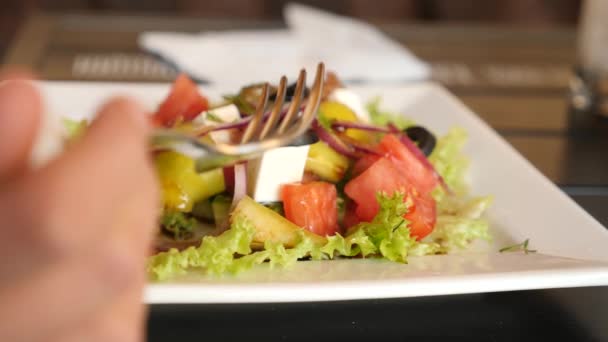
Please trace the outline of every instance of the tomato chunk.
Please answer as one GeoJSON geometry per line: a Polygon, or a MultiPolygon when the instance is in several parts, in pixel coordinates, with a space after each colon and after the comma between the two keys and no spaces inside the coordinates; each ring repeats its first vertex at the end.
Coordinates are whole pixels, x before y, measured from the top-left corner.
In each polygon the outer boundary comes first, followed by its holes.
{"type": "Polygon", "coordinates": [[[436,212],[435,203],[431,196],[420,192],[401,169],[401,161],[396,163],[387,158],[383,157],[371,165],[369,168],[346,184],[345,188],[345,192],[356,204],[355,214],[360,220],[370,222],[379,211],[379,205],[376,198],[377,192],[383,192],[389,195],[399,192],[403,192],[405,196],[404,200],[412,203],[404,217],[411,223],[409,225],[412,236],[421,239],[430,233],[434,226],[436,218],[436,212]]]}
{"type": "Polygon", "coordinates": [[[372,154],[367,154],[356,161],[353,167],[352,172],[352,176],[357,176],[364,172],[366,170],[374,163],[381,158],[381,156],[372,154]]]}
{"type": "Polygon", "coordinates": [[[153,120],[156,123],[166,127],[171,127],[177,122],[181,120],[185,122],[191,121],[202,112],[209,108],[208,99],[201,95],[196,84],[184,74],[180,74],[174,82],[171,90],[167,98],[163,101],[154,115],[153,120]]]}
{"type": "Polygon", "coordinates": [[[393,161],[401,172],[416,189],[420,193],[427,195],[438,185],[438,181],[433,172],[422,163],[395,135],[388,134],[383,137],[379,145],[378,149],[384,156],[393,161]]]}
{"type": "Polygon", "coordinates": [[[356,211],[357,207],[355,203],[353,201],[347,200],[345,211],[342,223],[342,227],[346,229],[350,228],[356,225],[361,222],[361,219],[357,216],[356,211]]]}
{"type": "Polygon", "coordinates": [[[283,185],[281,189],[281,198],[283,201],[284,209],[286,218],[297,225],[302,227],[313,233],[323,236],[333,235],[338,231],[337,192],[334,185],[326,182],[311,182],[306,184],[296,183],[283,185]]]}
{"type": "Polygon", "coordinates": [[[397,191],[407,193],[409,186],[407,179],[402,175],[394,164],[386,158],[381,158],[374,163],[364,172],[347,183],[344,190],[349,197],[354,200],[357,205],[356,213],[361,220],[370,222],[377,213],[379,209],[379,205],[376,199],[376,193],[383,192],[391,195],[397,191]]]}
{"type": "Polygon", "coordinates": [[[404,217],[410,222],[409,226],[411,235],[417,237],[418,240],[423,238],[432,232],[436,222],[436,204],[432,197],[428,196],[420,196],[411,195],[410,198],[413,203],[408,209],[408,213],[404,217]]]}

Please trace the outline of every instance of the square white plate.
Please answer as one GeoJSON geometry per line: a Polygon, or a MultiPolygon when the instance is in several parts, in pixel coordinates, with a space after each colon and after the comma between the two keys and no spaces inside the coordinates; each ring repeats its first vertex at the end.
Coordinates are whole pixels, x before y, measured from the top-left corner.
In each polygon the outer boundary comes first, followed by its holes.
{"type": "MultiPolygon", "coordinates": [[[[479,243],[463,253],[439,256],[412,257],[407,265],[377,260],[346,260],[315,262],[302,262],[289,269],[270,269],[266,264],[236,276],[206,277],[194,273],[171,282],[150,284],[145,291],[145,301],[149,303],[234,303],[319,301],[401,297],[597,285],[608,285],[608,231],[556,187],[473,113],[444,89],[432,83],[402,86],[368,86],[352,88],[365,99],[381,94],[384,107],[403,113],[441,135],[454,125],[468,130],[470,139],[465,150],[471,159],[470,180],[472,194],[493,194],[496,200],[487,215],[494,239],[492,244],[479,243]],[[523,241],[526,237],[537,254],[498,253],[498,248],[523,241]]],[[[167,94],[168,85],[149,84],[67,83],[46,82],[41,85],[50,114],[75,118],[90,117],[98,105],[110,95],[123,94],[135,96],[153,109],[167,94]]],[[[203,88],[204,92],[213,98],[224,93],[221,89],[203,88]]]]}

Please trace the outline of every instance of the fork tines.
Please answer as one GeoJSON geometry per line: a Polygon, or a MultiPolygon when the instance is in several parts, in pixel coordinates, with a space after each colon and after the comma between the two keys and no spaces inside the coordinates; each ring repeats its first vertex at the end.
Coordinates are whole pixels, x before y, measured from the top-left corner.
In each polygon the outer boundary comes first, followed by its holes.
{"type": "Polygon", "coordinates": [[[269,100],[269,83],[264,84],[260,98],[255,111],[241,138],[241,144],[245,144],[263,140],[266,138],[282,138],[288,140],[292,140],[307,130],[315,116],[322,94],[323,79],[325,72],[323,63],[319,63],[316,71],[314,84],[310,92],[306,106],[302,114],[298,116],[302,103],[305,99],[306,95],[306,72],[303,68],[299,74],[296,84],[295,90],[287,111],[283,112],[285,102],[287,83],[287,79],[285,76],[281,77],[276,94],[276,98],[269,115],[265,117],[266,112],[269,100]]]}

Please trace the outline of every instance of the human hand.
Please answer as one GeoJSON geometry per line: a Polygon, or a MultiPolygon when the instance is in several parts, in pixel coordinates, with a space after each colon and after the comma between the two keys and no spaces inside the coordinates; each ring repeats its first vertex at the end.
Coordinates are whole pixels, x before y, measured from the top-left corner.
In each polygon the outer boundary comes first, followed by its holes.
{"type": "Polygon", "coordinates": [[[43,112],[41,97],[32,85],[18,80],[0,85],[0,227],[2,234],[0,241],[0,335],[0,341],[137,341],[143,339],[145,308],[142,302],[142,290],[145,283],[145,260],[155,229],[159,206],[158,187],[147,149],[147,122],[142,108],[135,102],[122,98],[111,100],[100,111],[84,137],[67,148],[66,152],[39,170],[28,169],[29,156],[43,112]]]}

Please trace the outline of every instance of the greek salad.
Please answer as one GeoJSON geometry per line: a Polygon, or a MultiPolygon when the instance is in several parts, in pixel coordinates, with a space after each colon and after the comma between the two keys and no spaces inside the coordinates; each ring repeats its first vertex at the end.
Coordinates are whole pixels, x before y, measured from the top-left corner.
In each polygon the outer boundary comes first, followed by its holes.
{"type": "MultiPolygon", "coordinates": [[[[233,274],[249,269],[258,264],[287,267],[296,262],[311,260],[330,260],[338,258],[383,258],[394,262],[407,263],[408,257],[448,253],[467,248],[475,239],[490,240],[488,223],[482,216],[492,201],[490,196],[470,196],[465,179],[469,161],[462,151],[467,138],[465,130],[456,127],[438,138],[429,127],[423,127],[397,113],[383,110],[380,96],[365,103],[352,91],[345,87],[333,73],[326,73],[323,96],[316,118],[307,134],[292,145],[270,150],[257,159],[202,173],[196,172],[194,160],[173,151],[152,151],[162,190],[162,211],[153,255],[149,257],[147,269],[151,279],[159,281],[170,279],[193,270],[212,275],[233,274]]],[[[208,143],[237,142],[260,96],[262,85],[247,85],[215,103],[211,102],[187,76],[181,74],[175,81],[170,92],[153,115],[154,124],[192,134],[208,143]]],[[[293,96],[294,86],[287,88],[287,101],[293,96]]],[[[71,123],[72,134],[77,136],[78,124],[71,123]]]]}

